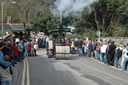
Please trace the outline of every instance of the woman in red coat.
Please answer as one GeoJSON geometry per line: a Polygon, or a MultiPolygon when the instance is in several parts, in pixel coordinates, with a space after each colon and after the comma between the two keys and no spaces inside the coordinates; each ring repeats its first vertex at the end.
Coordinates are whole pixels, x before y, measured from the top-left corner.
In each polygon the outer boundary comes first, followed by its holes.
{"type": "Polygon", "coordinates": [[[31,43],[29,41],[28,46],[28,56],[31,56],[31,43]]]}
{"type": "Polygon", "coordinates": [[[13,47],[14,51],[14,56],[17,62],[18,60],[18,51],[17,42],[16,45],[15,43],[13,47]]]}

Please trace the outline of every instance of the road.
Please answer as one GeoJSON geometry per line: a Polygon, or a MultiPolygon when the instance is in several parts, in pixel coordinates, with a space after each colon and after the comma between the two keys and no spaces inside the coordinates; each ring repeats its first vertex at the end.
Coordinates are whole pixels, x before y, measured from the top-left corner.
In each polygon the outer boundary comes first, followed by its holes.
{"type": "Polygon", "coordinates": [[[114,68],[107,65],[102,64],[95,60],[90,58],[84,57],[80,57],[76,55],[71,55],[71,58],[68,60],[62,60],[48,59],[47,55],[45,50],[39,50],[37,54],[39,55],[36,57],[28,57],[23,63],[23,70],[22,77],[20,77],[21,81],[21,85],[128,85],[128,72],[123,72],[119,70],[114,68]]]}

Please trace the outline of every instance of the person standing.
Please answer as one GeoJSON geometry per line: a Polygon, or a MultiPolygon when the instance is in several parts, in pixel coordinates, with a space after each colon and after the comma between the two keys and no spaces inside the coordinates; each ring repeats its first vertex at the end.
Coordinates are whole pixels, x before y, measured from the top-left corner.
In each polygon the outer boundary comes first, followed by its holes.
{"type": "Polygon", "coordinates": [[[128,43],[126,47],[123,51],[122,56],[121,68],[123,72],[126,68],[126,65],[128,61],[128,43]]]}
{"type": "Polygon", "coordinates": [[[45,47],[48,48],[48,45],[49,37],[46,37],[46,40],[45,47]]]}
{"type": "Polygon", "coordinates": [[[9,56],[6,56],[6,59],[2,51],[3,47],[4,47],[2,42],[1,44],[0,42],[0,80],[1,84],[0,85],[12,85],[12,75],[10,71],[10,66],[13,64],[10,62],[9,61],[9,56]],[[8,61],[5,61],[5,59],[8,60],[8,61]]]}
{"type": "Polygon", "coordinates": [[[18,46],[17,48],[18,43],[16,43],[16,45],[15,43],[13,47],[14,51],[14,56],[16,60],[17,63],[18,59],[18,46]]]}
{"type": "Polygon", "coordinates": [[[114,65],[115,52],[116,47],[114,43],[114,41],[112,41],[110,47],[109,45],[108,56],[108,64],[110,65],[114,65]]]}
{"type": "Polygon", "coordinates": [[[79,40],[78,43],[78,50],[79,56],[82,56],[82,40],[79,40]]]}
{"type": "Polygon", "coordinates": [[[72,54],[76,53],[75,52],[75,45],[74,40],[72,40],[71,47],[72,54]]]}
{"type": "Polygon", "coordinates": [[[18,44],[18,62],[21,62],[23,55],[23,44],[22,46],[23,41],[21,39],[20,42],[18,44]]]}
{"type": "Polygon", "coordinates": [[[110,43],[112,42],[108,41],[106,52],[105,59],[106,64],[108,64],[108,56],[109,46],[112,44],[110,43]]]}
{"type": "Polygon", "coordinates": [[[78,39],[76,38],[74,39],[75,49],[75,54],[78,53],[78,39]]]}
{"type": "Polygon", "coordinates": [[[122,53],[124,46],[122,45],[121,44],[119,48],[116,48],[115,57],[115,67],[118,68],[119,64],[119,60],[122,56],[122,53]]]}
{"type": "Polygon", "coordinates": [[[34,56],[37,56],[37,52],[36,54],[38,48],[38,44],[36,42],[34,45],[34,56]]]}
{"type": "Polygon", "coordinates": [[[82,42],[82,56],[86,56],[86,52],[85,54],[86,50],[86,44],[84,40],[82,42]]]}
{"type": "Polygon", "coordinates": [[[107,43],[105,42],[101,47],[101,59],[100,59],[102,63],[103,61],[105,65],[106,63],[105,57],[106,55],[107,43]]]}
{"type": "Polygon", "coordinates": [[[25,52],[24,53],[24,57],[28,56],[28,46],[27,41],[24,41],[24,48],[25,52]]]}
{"type": "Polygon", "coordinates": [[[100,60],[100,43],[97,43],[96,50],[96,51],[95,55],[97,60],[100,60]]]}
{"type": "Polygon", "coordinates": [[[29,42],[27,46],[28,46],[28,56],[31,56],[31,42],[29,42]]]}
{"type": "Polygon", "coordinates": [[[88,54],[87,52],[88,56],[88,57],[92,57],[92,53],[93,49],[92,41],[89,41],[88,48],[88,54]]]}
{"type": "Polygon", "coordinates": [[[94,40],[92,44],[93,48],[92,53],[93,51],[92,55],[95,59],[96,48],[97,46],[97,42],[94,40]]]}

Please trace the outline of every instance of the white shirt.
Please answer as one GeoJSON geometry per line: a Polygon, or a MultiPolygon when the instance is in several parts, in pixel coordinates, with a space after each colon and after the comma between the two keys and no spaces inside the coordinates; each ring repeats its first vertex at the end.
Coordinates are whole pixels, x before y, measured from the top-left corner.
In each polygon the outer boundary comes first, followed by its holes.
{"type": "Polygon", "coordinates": [[[38,42],[38,38],[36,38],[36,44],[38,42]]]}
{"type": "Polygon", "coordinates": [[[49,38],[46,38],[46,42],[50,41],[49,40],[49,38]]]}
{"type": "Polygon", "coordinates": [[[106,53],[107,45],[102,45],[101,49],[101,53],[106,53]]]}

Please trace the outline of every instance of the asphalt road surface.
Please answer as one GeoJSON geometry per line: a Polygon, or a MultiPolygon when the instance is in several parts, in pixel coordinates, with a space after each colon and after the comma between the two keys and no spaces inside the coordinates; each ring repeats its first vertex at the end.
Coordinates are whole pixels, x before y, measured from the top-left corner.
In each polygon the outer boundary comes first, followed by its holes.
{"type": "Polygon", "coordinates": [[[21,85],[128,85],[128,72],[122,72],[121,70],[117,69],[114,68],[107,65],[105,65],[93,59],[85,57],[80,57],[76,55],[71,55],[70,59],[68,60],[56,60],[52,58],[53,59],[48,59],[47,55],[45,50],[40,50],[37,52],[38,56],[34,57],[28,57],[23,63],[23,72],[21,77],[20,78],[21,82],[20,80],[21,85]]]}

